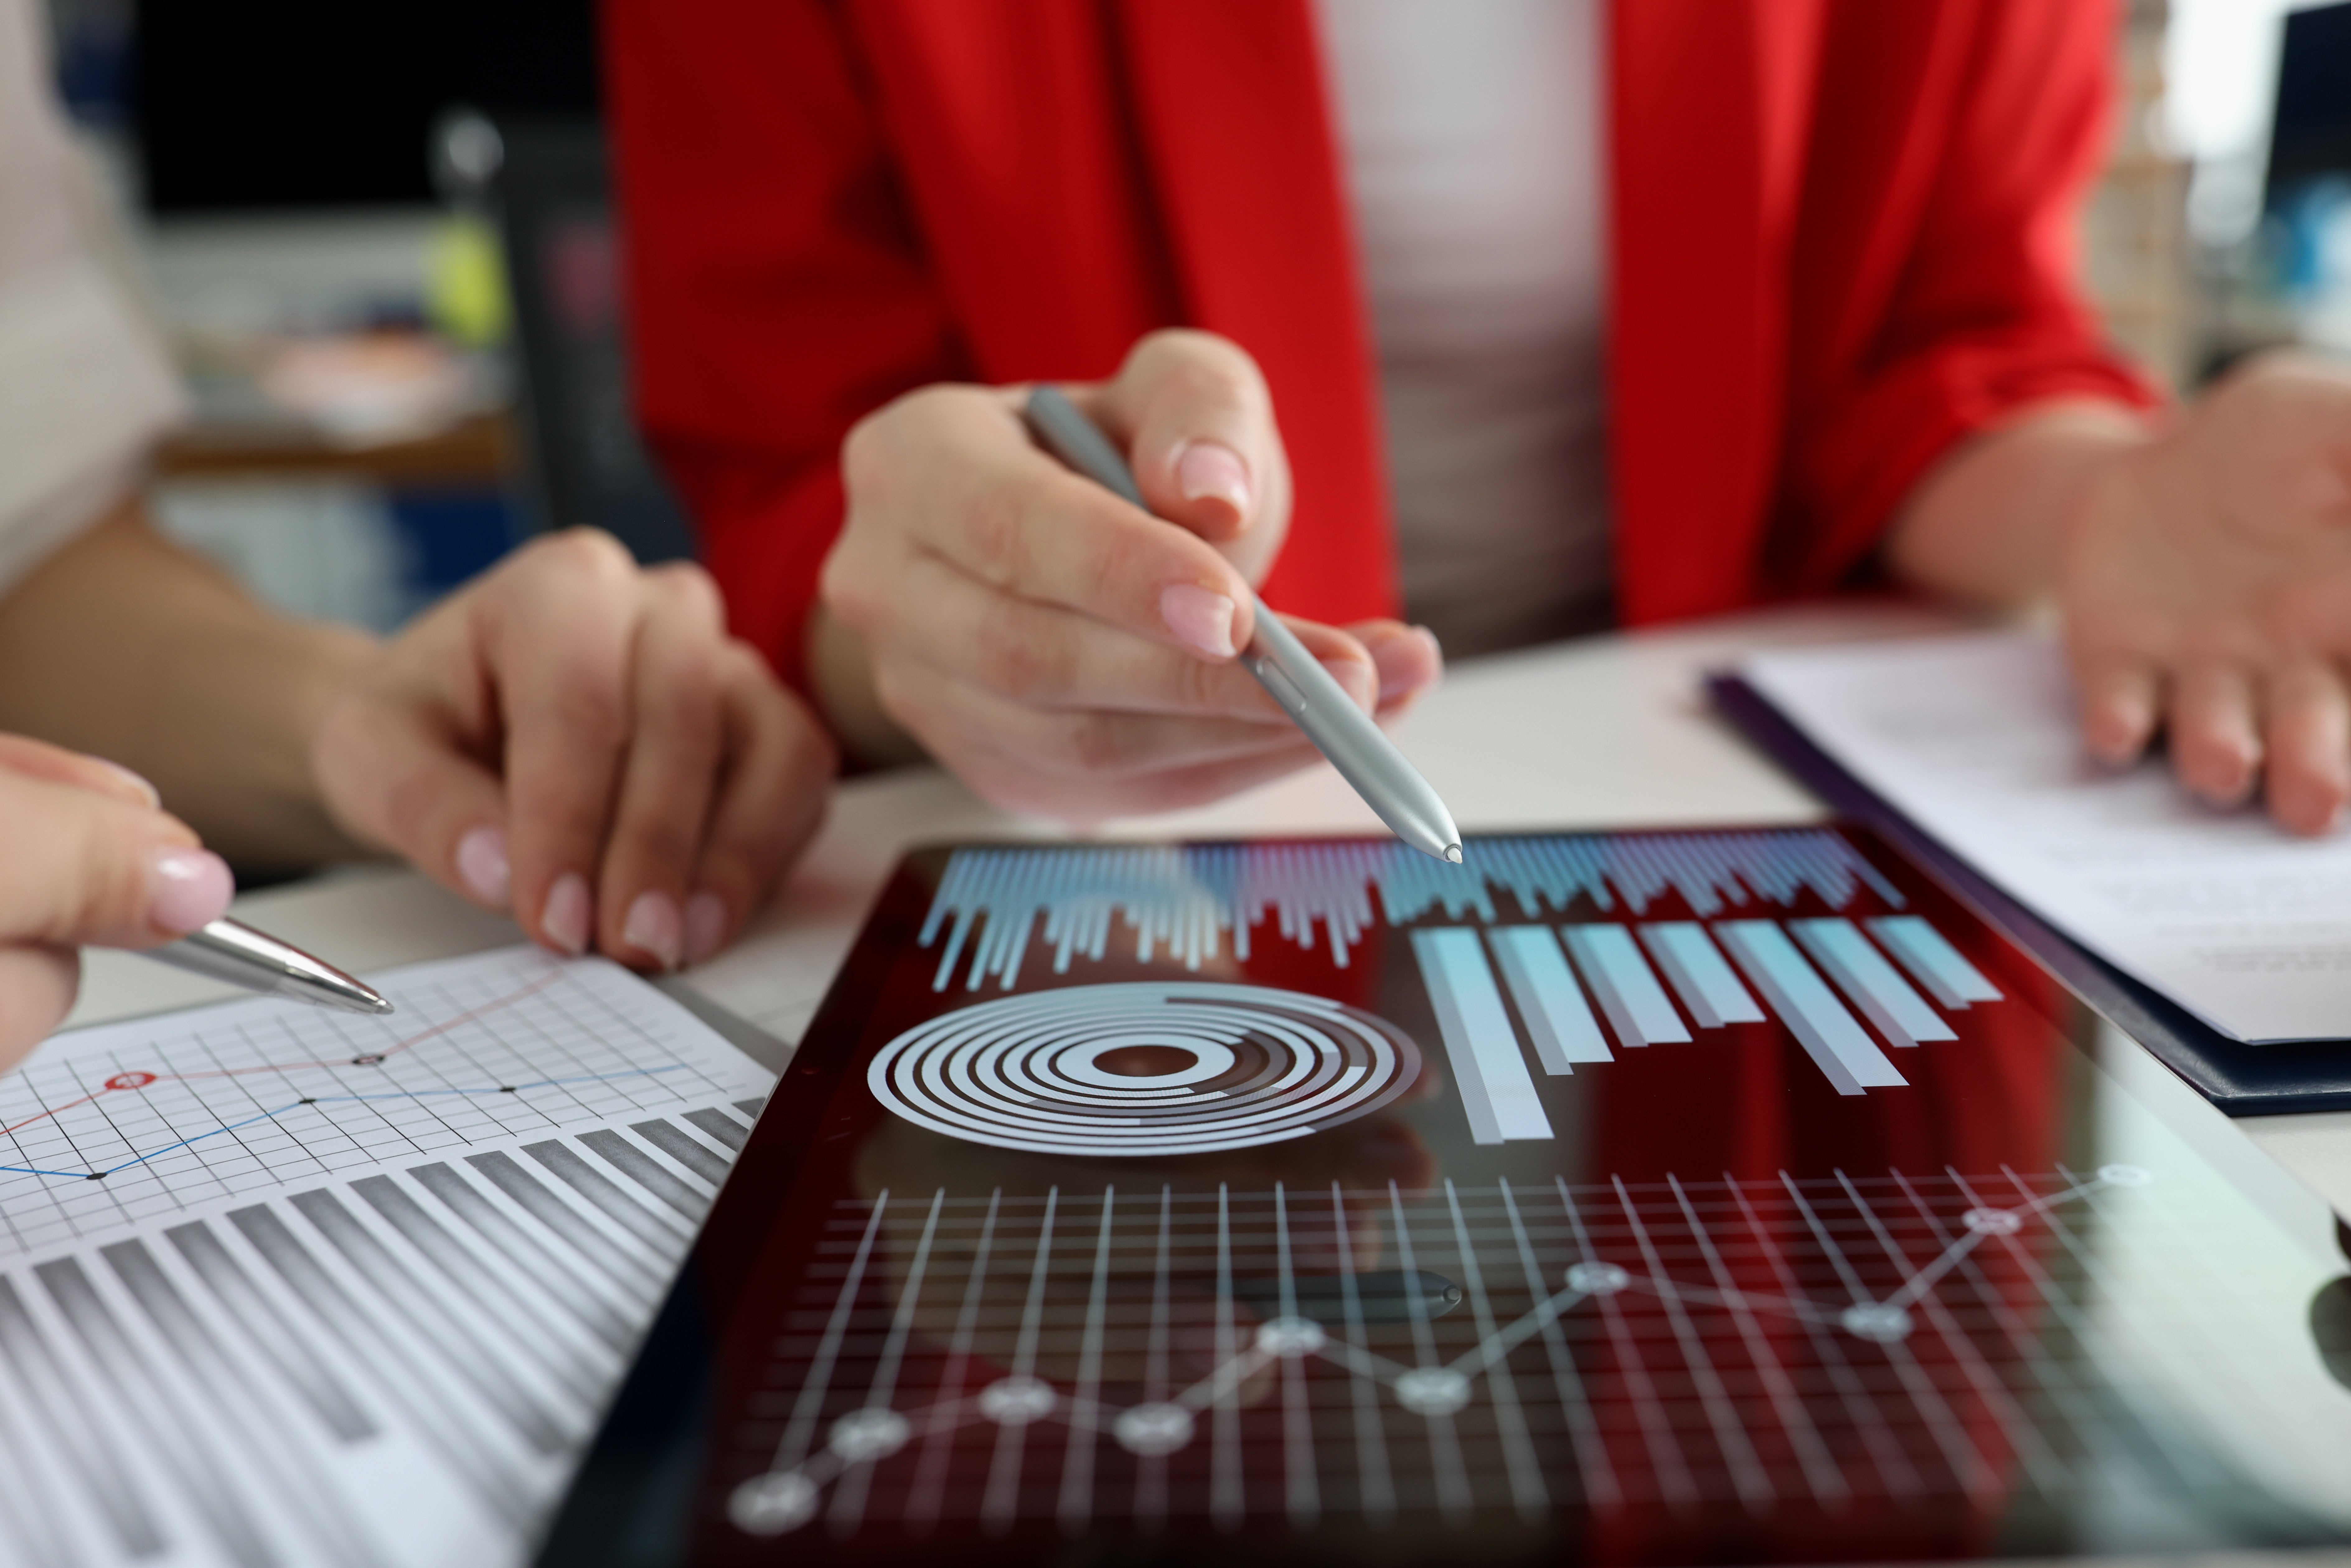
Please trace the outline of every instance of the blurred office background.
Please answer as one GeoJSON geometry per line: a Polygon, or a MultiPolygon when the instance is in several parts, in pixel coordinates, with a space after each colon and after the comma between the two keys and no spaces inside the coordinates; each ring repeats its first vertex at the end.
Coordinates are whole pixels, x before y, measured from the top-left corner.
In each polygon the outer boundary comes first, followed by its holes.
{"type": "MultiPolygon", "coordinates": [[[[632,427],[598,110],[591,0],[52,0],[58,83],[196,393],[197,420],[165,455],[160,511],[167,525],[288,609],[386,629],[536,529],[582,521],[613,528],[647,559],[686,552],[689,541],[632,427]]],[[[2189,389],[2248,350],[2294,340],[2351,355],[2351,0],[2131,0],[2116,47],[2127,89],[2106,173],[2085,224],[2085,267],[2111,333],[2173,387],[2189,389]]]]}

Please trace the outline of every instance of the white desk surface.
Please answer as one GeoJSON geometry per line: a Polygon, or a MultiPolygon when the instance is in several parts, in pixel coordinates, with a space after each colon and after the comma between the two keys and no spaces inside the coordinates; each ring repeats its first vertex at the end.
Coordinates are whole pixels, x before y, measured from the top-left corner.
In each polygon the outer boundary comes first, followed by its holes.
{"type": "MultiPolygon", "coordinates": [[[[1951,619],[1911,607],[1843,605],[1778,612],[1652,632],[1593,639],[1463,665],[1396,728],[1396,738],[1468,830],[1799,822],[1821,817],[1823,807],[1708,712],[1698,678],[1750,649],[1950,630],[1951,619]]],[[[859,780],[841,789],[823,831],[778,900],[735,948],[687,977],[695,990],[788,1041],[797,1040],[893,861],[911,843],[955,838],[1058,835],[1059,829],[994,810],[940,771],[916,768],[859,780]]],[[[239,916],[355,971],[469,952],[519,938],[511,922],[482,913],[410,872],[367,868],[239,899],[239,916]]],[[[1112,825],[1103,836],[1183,836],[1377,831],[1377,821],[1328,768],[1318,768],[1202,810],[1112,825]]],[[[230,996],[229,988],[122,954],[95,953],[88,958],[82,999],[68,1023],[96,1023],[230,996]]],[[[2243,1119],[2240,1124],[2257,1143],[2344,1215],[2351,1215],[2351,1113],[2243,1119]]]]}

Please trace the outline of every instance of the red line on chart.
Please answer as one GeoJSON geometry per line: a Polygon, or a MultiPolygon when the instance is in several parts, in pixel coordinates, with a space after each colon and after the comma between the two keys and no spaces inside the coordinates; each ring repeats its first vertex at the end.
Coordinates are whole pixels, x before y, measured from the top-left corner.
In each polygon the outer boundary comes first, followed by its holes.
{"type": "Polygon", "coordinates": [[[94,1101],[108,1093],[141,1089],[158,1081],[183,1082],[268,1072],[365,1064],[374,1065],[436,1036],[523,1000],[551,985],[564,972],[556,969],[507,995],[492,1000],[399,1040],[381,1051],[365,1053],[359,1057],[271,1064],[182,1073],[159,1073],[137,1071],[116,1073],[99,1089],[49,1108],[0,1130],[0,1137],[7,1137],[28,1126],[94,1101]]]}

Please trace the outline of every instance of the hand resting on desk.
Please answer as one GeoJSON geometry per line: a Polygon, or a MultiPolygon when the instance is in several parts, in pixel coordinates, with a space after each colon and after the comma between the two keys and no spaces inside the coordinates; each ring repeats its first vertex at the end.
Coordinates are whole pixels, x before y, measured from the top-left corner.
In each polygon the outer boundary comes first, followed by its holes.
{"type": "Polygon", "coordinates": [[[2161,733],[2181,784],[2217,806],[2237,805],[2259,793],[2278,822],[2305,835],[2331,831],[2351,803],[2351,376],[2314,361],[2276,355],[2249,363],[2200,396],[2150,423],[2115,406],[2081,402],[2047,405],[1962,447],[1920,484],[1887,544],[1889,563],[1916,582],[1962,596],[2007,604],[2053,595],[2062,613],[2087,747],[2111,765],[2131,762],[2161,733]]]}
{"type": "MultiPolygon", "coordinates": [[[[852,749],[879,761],[925,750],[995,804],[1080,822],[1205,802],[1319,760],[1315,751],[1235,658],[1252,635],[1249,587],[1270,570],[1289,525],[1291,480],[1266,387],[1253,361],[1230,341],[1192,330],[1145,336],[1110,382],[1064,389],[1126,451],[1153,517],[1071,471],[1031,442],[1019,414],[1026,389],[938,385],[904,395],[859,423],[842,450],[848,505],[843,530],[826,563],[810,661],[829,716],[852,749]]],[[[1441,663],[1433,637],[1392,621],[1338,628],[1283,618],[1369,711],[1394,711],[1436,681],[1441,663]]]]}

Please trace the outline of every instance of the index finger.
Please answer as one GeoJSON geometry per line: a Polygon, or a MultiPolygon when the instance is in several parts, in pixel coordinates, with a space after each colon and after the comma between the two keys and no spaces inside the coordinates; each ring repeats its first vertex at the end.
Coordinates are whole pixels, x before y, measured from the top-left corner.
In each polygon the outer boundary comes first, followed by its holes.
{"type": "MultiPolygon", "coordinates": [[[[1252,596],[1242,574],[1207,542],[1176,524],[1153,517],[1064,466],[1031,441],[1019,413],[1019,393],[940,389],[920,393],[920,419],[871,419],[852,434],[842,453],[851,490],[893,512],[912,542],[998,591],[1060,606],[1212,660],[1232,658],[1252,633],[1252,596]]],[[[906,612],[904,606],[873,605],[885,614],[906,612]]]]}
{"type": "Polygon", "coordinates": [[[505,772],[512,909],[527,929],[546,945],[572,955],[585,951],[594,928],[593,880],[614,804],[631,723],[630,653],[639,617],[635,562],[607,535],[579,529],[535,541],[500,569],[504,580],[486,583],[475,612],[481,644],[506,722],[505,772]]]}

